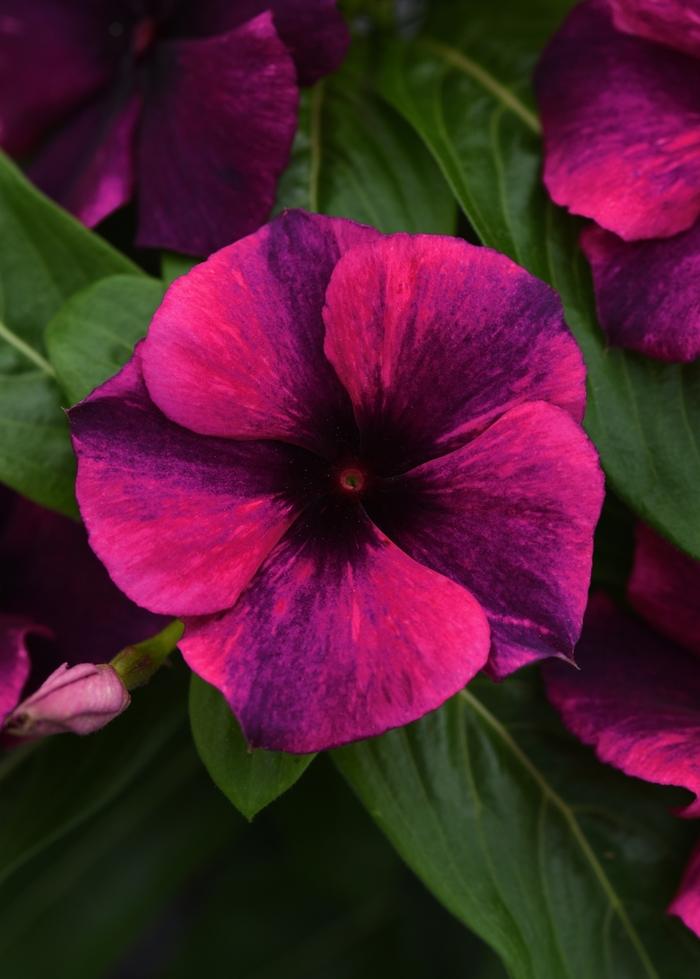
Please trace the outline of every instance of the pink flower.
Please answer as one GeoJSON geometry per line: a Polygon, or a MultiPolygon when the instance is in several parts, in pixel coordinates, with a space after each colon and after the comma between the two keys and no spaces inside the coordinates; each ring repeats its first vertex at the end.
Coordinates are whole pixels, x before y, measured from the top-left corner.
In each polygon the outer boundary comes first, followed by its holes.
{"type": "MultiPolygon", "coordinates": [[[[581,672],[546,665],[547,692],[568,727],[584,742],[593,746],[601,759],[628,774],[658,784],[683,786],[695,796],[681,814],[686,817],[700,817],[700,613],[700,566],[645,527],[639,527],[629,594],[630,602],[657,632],[621,612],[603,595],[594,596],[589,606],[576,655],[581,672]],[[678,645],[661,636],[673,638],[678,645]]],[[[669,910],[700,936],[700,847],[669,910]]]]}
{"type": "Polygon", "coordinates": [[[267,217],[274,201],[277,180],[286,163],[296,126],[299,83],[307,84],[338,67],[348,44],[348,32],[332,0],[3,0],[0,24],[0,144],[13,155],[30,158],[29,175],[47,193],[91,227],[138,194],[139,244],[203,255],[257,228],[267,217]]]}
{"type": "Polygon", "coordinates": [[[84,735],[97,731],[123,712],[130,703],[129,693],[114,669],[108,664],[97,665],[82,663],[71,667],[64,664],[51,674],[37,690],[14,709],[5,722],[5,729],[9,734],[23,738],[36,738],[66,732],[84,735]]]}
{"type": "Polygon", "coordinates": [[[545,140],[545,182],[553,201],[597,222],[584,230],[581,244],[591,264],[600,322],[613,343],[668,361],[693,361],[700,353],[700,39],[700,11],[679,0],[585,0],[573,10],[544,53],[535,78],[545,140]]]}
{"type": "Polygon", "coordinates": [[[503,256],[455,239],[401,234],[387,236],[349,221],[291,211],[253,235],[217,253],[172,286],[129,365],[70,412],[78,469],[77,494],[93,547],[125,594],[150,609],[186,619],[181,649],[192,669],[224,692],[252,745],[304,753],[383,732],[439,706],[485,665],[497,677],[544,656],[569,657],[579,632],[590,570],[592,533],[601,506],[602,478],[596,455],[580,426],[585,397],[583,360],[563,321],[559,300],[550,289],[503,256]]]}

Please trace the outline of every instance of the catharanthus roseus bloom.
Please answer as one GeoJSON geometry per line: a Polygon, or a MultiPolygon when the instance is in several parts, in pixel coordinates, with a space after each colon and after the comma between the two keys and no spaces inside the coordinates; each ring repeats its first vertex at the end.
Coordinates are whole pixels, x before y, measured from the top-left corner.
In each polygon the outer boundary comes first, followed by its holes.
{"type": "Polygon", "coordinates": [[[138,193],[139,243],[202,256],[255,229],[266,219],[273,204],[277,179],[286,164],[296,124],[299,82],[307,84],[339,66],[348,43],[347,30],[332,0],[15,0],[3,0],[0,19],[0,145],[13,155],[29,159],[29,174],[39,186],[88,225],[94,225],[138,193]]]}
{"type": "MultiPolygon", "coordinates": [[[[681,815],[700,818],[700,649],[700,564],[685,556],[646,527],[639,527],[633,572],[628,586],[631,604],[655,631],[618,610],[605,595],[594,595],[586,615],[582,636],[575,654],[581,672],[559,670],[556,664],[546,664],[547,692],[569,728],[584,742],[593,746],[600,758],[630,775],[660,784],[682,786],[695,795],[681,815]]],[[[689,867],[670,909],[700,936],[700,847],[689,867]]]]}
{"type": "MultiPolygon", "coordinates": [[[[34,692],[60,664],[80,664],[83,669],[96,670],[92,663],[110,660],[126,645],[142,640],[162,629],[165,620],[132,604],[114,585],[88,546],[85,531],[78,523],[42,508],[0,487],[0,727],[16,708],[27,685],[34,692]]],[[[112,705],[116,702],[114,681],[101,678],[92,688],[112,705]]],[[[73,709],[91,707],[84,695],[81,705],[73,701],[73,709]]],[[[95,697],[91,693],[91,705],[96,708],[95,697]]],[[[86,694],[87,686],[83,684],[81,693],[86,694]]]]}
{"type": "Polygon", "coordinates": [[[581,242],[592,268],[600,322],[612,342],[667,361],[691,361],[700,354],[700,6],[677,0],[587,0],[575,7],[544,53],[535,77],[546,146],[544,180],[554,201],[596,222],[584,230],[581,242]]]}
{"type": "Polygon", "coordinates": [[[223,691],[252,745],[304,753],[382,732],[435,709],[485,665],[497,677],[544,656],[568,657],[578,636],[590,571],[592,531],[601,505],[602,478],[595,452],[580,427],[585,398],[582,358],[563,321],[559,300],[550,289],[503,256],[455,239],[401,234],[388,236],[346,220],[290,211],[257,233],[219,252],[172,285],[129,365],[70,412],[78,466],[77,493],[92,545],[124,592],[147,608],[185,618],[182,653],[194,671],[223,691]]]}

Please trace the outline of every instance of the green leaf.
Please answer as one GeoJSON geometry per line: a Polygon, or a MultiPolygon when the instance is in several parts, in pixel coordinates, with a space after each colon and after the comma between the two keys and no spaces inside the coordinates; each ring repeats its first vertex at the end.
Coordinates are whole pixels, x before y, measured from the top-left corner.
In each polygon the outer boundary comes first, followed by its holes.
{"type": "Polygon", "coordinates": [[[454,199],[438,168],[411,129],[391,107],[365,90],[368,49],[358,40],[342,71],[302,94],[299,125],[289,168],[282,176],[278,189],[277,209],[296,207],[349,218],[372,225],[387,233],[399,231],[454,234],[456,222],[456,211],[454,199]]]}
{"type": "Polygon", "coordinates": [[[484,0],[464,6],[465,14],[456,30],[453,5],[437,4],[426,35],[411,43],[389,45],[382,59],[381,91],[414,128],[432,153],[482,242],[507,254],[554,286],[562,296],[568,321],[583,350],[589,373],[589,408],[585,423],[599,450],[606,473],[618,495],[646,521],[698,559],[700,553],[700,363],[688,366],[667,365],[609,347],[597,325],[589,271],[577,244],[580,224],[550,204],[540,182],[541,148],[529,79],[539,51],[571,4],[541,0],[526,4],[516,0],[498,4],[484,0]]]}
{"type": "Polygon", "coordinates": [[[190,689],[190,716],[193,735],[198,752],[213,781],[241,813],[250,820],[262,809],[290,788],[300,777],[313,759],[314,755],[304,756],[250,749],[247,745],[240,728],[227,703],[217,690],[193,674],[190,689]]]}
{"type": "Polygon", "coordinates": [[[136,778],[184,724],[184,669],[161,670],[148,687],[135,693],[127,711],[98,733],[82,738],[68,733],[8,751],[0,763],[0,884],[32,858],[107,806],[136,778]]]}
{"type": "Polygon", "coordinates": [[[334,759],[358,796],[405,860],[445,906],[499,952],[513,979],[684,979],[700,971],[700,943],[677,921],[663,912],[677,885],[695,832],[665,809],[666,791],[631,780],[597,762],[591,753],[566,735],[537,689],[537,674],[531,670],[498,685],[481,678],[439,711],[404,729],[334,752],[334,759]]]}
{"type": "Polygon", "coordinates": [[[37,191],[8,159],[0,154],[0,290],[3,299],[0,332],[0,480],[42,504],[67,513],[76,512],[72,489],[74,473],[67,428],[62,410],[62,400],[53,369],[46,357],[43,333],[50,318],[73,292],[105,276],[121,273],[138,274],[138,269],[101,239],[90,232],[37,191]]]}
{"type": "Polygon", "coordinates": [[[151,319],[162,299],[164,286],[161,281],[143,276],[122,276],[106,278],[73,295],[49,323],[46,333],[46,347],[58,380],[71,403],[79,401],[121,368],[131,356],[134,346],[145,334],[151,319]]]}

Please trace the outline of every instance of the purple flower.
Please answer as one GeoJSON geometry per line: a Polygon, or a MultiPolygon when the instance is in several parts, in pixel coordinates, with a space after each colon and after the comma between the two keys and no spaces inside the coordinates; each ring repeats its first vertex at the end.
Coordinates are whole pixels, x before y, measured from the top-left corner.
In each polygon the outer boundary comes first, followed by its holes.
{"type": "Polygon", "coordinates": [[[9,734],[26,739],[71,732],[80,735],[93,733],[103,727],[126,709],[130,702],[129,693],[115,670],[107,664],[82,663],[71,667],[64,663],[48,677],[36,692],[22,702],[6,719],[6,729],[9,734]]]}
{"type": "MultiPolygon", "coordinates": [[[[600,759],[633,776],[660,784],[682,786],[695,796],[681,814],[686,817],[700,817],[700,616],[697,603],[700,590],[700,563],[691,560],[645,527],[639,527],[634,566],[629,586],[630,602],[658,633],[618,610],[606,596],[596,594],[590,602],[576,656],[580,672],[548,664],[545,669],[548,694],[568,727],[585,743],[593,746],[600,759]]],[[[700,936],[700,851],[699,847],[669,910],[700,936]]]]}
{"type": "Polygon", "coordinates": [[[583,232],[582,246],[591,264],[600,322],[613,343],[668,361],[692,361],[700,352],[700,11],[679,0],[586,0],[575,7],[544,53],[535,77],[545,138],[545,182],[553,201],[597,222],[583,232]]]}
{"type": "Polygon", "coordinates": [[[352,222],[293,211],[217,254],[171,286],[143,343],[125,368],[70,412],[78,466],[77,493],[92,545],[120,587],[143,606],[186,619],[181,649],[192,669],[224,693],[252,745],[304,753],[383,732],[439,706],[485,665],[497,677],[544,656],[569,657],[579,632],[591,563],[591,537],[601,504],[602,478],[595,452],[580,427],[585,397],[583,364],[553,291],[501,255],[452,238],[381,234],[352,222]]]}
{"type": "Polygon", "coordinates": [[[159,631],[167,621],[134,605],[120,593],[88,546],[85,531],[79,524],[42,508],[0,487],[0,726],[16,707],[27,684],[34,690],[62,663],[75,664],[108,661],[126,645],[140,641],[159,631]]]}
{"type": "Polygon", "coordinates": [[[132,198],[138,185],[139,244],[203,255],[255,229],[266,219],[274,201],[277,178],[285,166],[296,125],[299,82],[307,84],[339,66],[349,39],[334,0],[91,0],[3,0],[0,21],[0,145],[15,156],[29,157],[29,174],[42,189],[91,227],[132,198]]]}

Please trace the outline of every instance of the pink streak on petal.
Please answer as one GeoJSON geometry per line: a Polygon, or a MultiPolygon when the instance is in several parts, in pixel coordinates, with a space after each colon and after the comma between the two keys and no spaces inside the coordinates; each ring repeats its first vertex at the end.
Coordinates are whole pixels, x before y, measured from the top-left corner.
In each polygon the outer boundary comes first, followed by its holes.
{"type": "Polygon", "coordinates": [[[416,560],[464,585],[478,599],[491,623],[492,646],[487,670],[498,679],[529,663],[549,656],[570,658],[580,631],[590,577],[594,530],[603,500],[603,477],[595,450],[580,427],[563,410],[545,403],[531,403],[510,410],[465,447],[386,482],[368,510],[387,535],[416,560]]]}
{"type": "Polygon", "coordinates": [[[691,227],[700,211],[700,60],[615,30],[606,0],[587,0],[576,6],[546,49],[535,76],[545,140],[545,183],[554,201],[628,240],[669,236],[691,227]]]}
{"type": "Polygon", "coordinates": [[[685,817],[700,817],[700,670],[695,656],[657,636],[640,622],[618,611],[605,595],[596,595],[591,600],[576,654],[580,672],[559,663],[547,663],[544,668],[548,694],[569,729],[585,743],[594,747],[600,759],[630,775],[660,784],[681,786],[692,792],[695,798],[681,813],[685,817]]]}
{"type": "Polygon", "coordinates": [[[0,614],[0,728],[19,701],[24,685],[29,675],[30,665],[29,655],[26,646],[26,638],[31,633],[41,632],[45,630],[35,628],[33,624],[15,616],[0,614]]]}
{"type": "Polygon", "coordinates": [[[615,24],[618,29],[683,51],[696,57],[700,57],[700,7],[691,0],[609,0],[615,24]]]}
{"type": "Polygon", "coordinates": [[[414,720],[438,706],[465,685],[484,664],[489,650],[488,622],[476,600],[463,588],[413,561],[378,531],[357,507],[355,521],[339,540],[318,536],[318,519],[303,527],[300,522],[271,555],[233,609],[219,616],[187,621],[181,649],[192,670],[223,691],[252,746],[302,753],[320,750],[378,734],[414,720]]]}
{"type": "Polygon", "coordinates": [[[91,546],[106,566],[114,581],[132,600],[153,611],[177,615],[210,613],[231,605],[270,550],[290,526],[304,501],[284,491],[301,450],[272,443],[239,443],[198,436],[169,422],[151,403],[140,373],[140,353],[138,349],[129,365],[70,412],[74,446],[78,458],[77,497],[89,534],[91,546]]]}
{"type": "Polygon", "coordinates": [[[635,610],[647,620],[654,629],[700,656],[700,563],[681,552],[649,528],[641,524],[637,526],[634,564],[628,587],[628,597],[635,610]]]}
{"type": "Polygon", "coordinates": [[[584,368],[580,352],[564,323],[560,301],[552,290],[501,254],[451,238],[397,234],[348,252],[337,265],[328,288],[324,316],[326,328],[325,352],[351,397],[360,428],[377,418],[389,419],[411,445],[412,456],[397,460],[399,470],[460,446],[508,409],[528,400],[547,400],[559,405],[580,421],[585,403],[584,368]]]}
{"type": "Polygon", "coordinates": [[[321,315],[327,283],[340,255],[353,245],[379,237],[377,232],[352,222],[294,211],[283,215],[253,235],[213,255],[171,286],[154,318],[143,349],[145,379],[153,401],[172,420],[202,434],[240,438],[284,439],[321,452],[336,444],[338,419],[351,415],[347,397],[323,355],[323,323],[321,315]]]}
{"type": "Polygon", "coordinates": [[[626,242],[609,232],[595,226],[584,229],[581,240],[582,247],[591,265],[600,324],[612,343],[664,361],[689,362],[700,356],[700,220],[689,230],[669,238],[635,242],[626,242]]]}
{"type": "Polygon", "coordinates": [[[698,845],[693,854],[684,875],[678,891],[668,910],[672,914],[677,915],[687,927],[700,937],[700,845],[698,845]]]}

